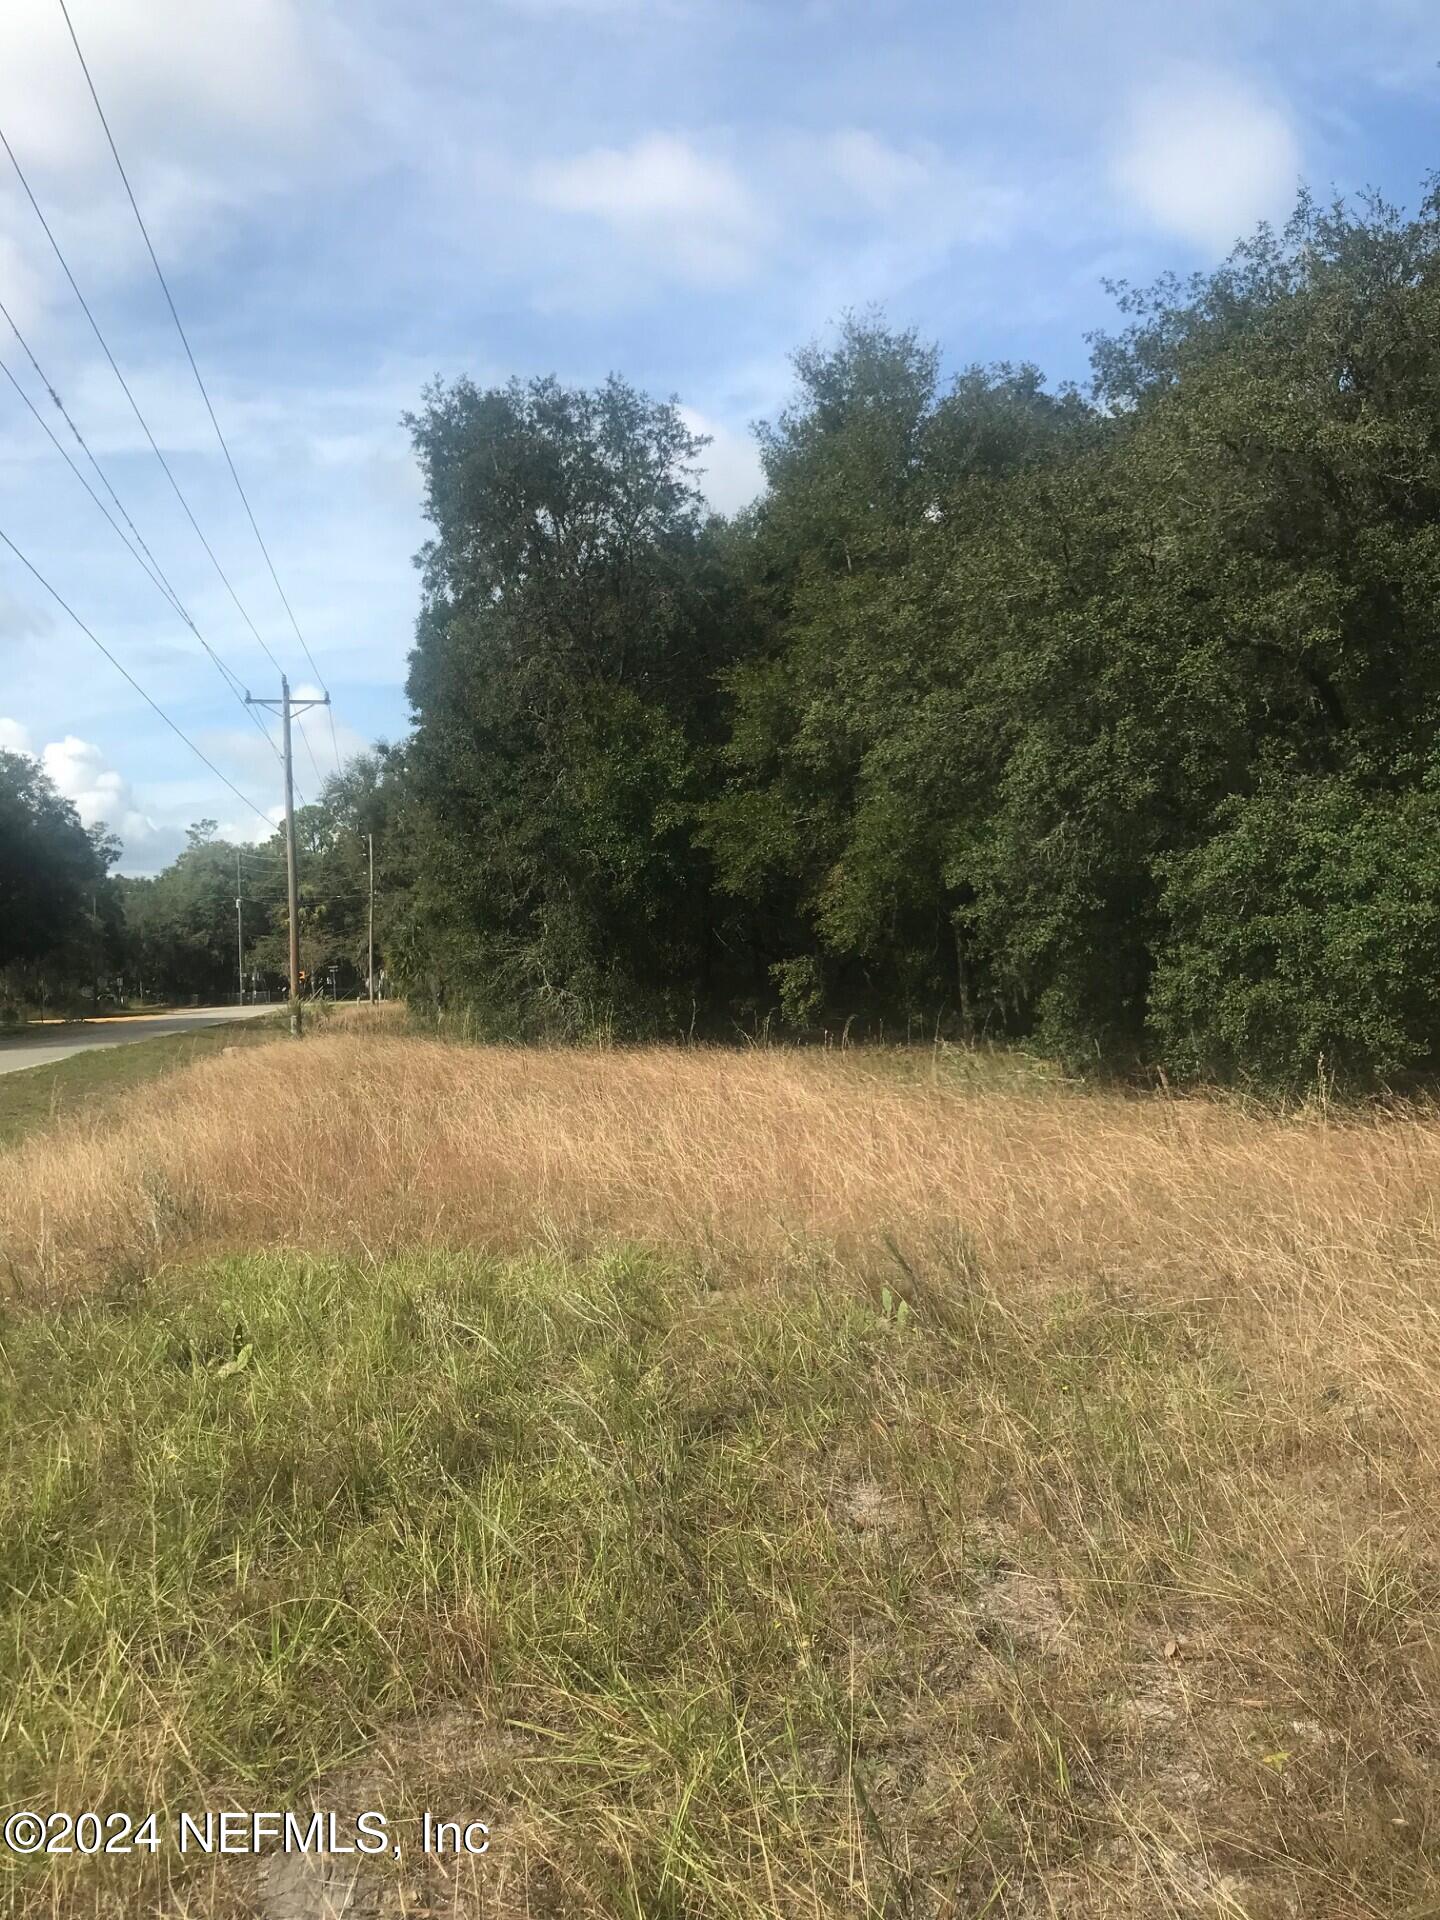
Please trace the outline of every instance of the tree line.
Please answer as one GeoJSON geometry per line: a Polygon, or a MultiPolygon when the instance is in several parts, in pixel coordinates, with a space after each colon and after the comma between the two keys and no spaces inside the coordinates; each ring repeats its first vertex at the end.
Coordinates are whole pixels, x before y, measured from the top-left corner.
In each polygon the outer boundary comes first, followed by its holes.
{"type": "Polygon", "coordinates": [[[648,401],[619,380],[587,394],[554,383],[433,389],[413,423],[433,525],[409,687],[417,721],[409,747],[427,994],[471,1006],[498,1031],[671,1032],[782,1020],[794,1031],[904,1029],[1025,1039],[1070,1059],[1269,1081],[1390,1076],[1431,1064],[1440,1034],[1440,714],[1440,193],[1407,219],[1386,205],[1300,206],[1283,233],[1262,230],[1212,273],[1118,292],[1122,324],[1092,341],[1089,386],[1052,389],[1033,366],[972,367],[942,385],[936,349],[867,315],[797,356],[794,401],[759,433],[767,490],[753,508],[728,522],[705,514],[693,477],[701,449],[674,405],[648,401]]]}
{"type": "MultiPolygon", "coordinates": [[[[386,962],[416,1004],[457,1012],[496,1037],[909,1032],[1024,1041],[1074,1062],[1293,1085],[1323,1074],[1359,1084],[1431,1068],[1440,1038],[1440,189],[1408,217],[1381,203],[1300,207],[1281,233],[1263,229],[1211,273],[1116,291],[1120,324],[1090,340],[1090,380],[1053,387],[1033,365],[973,366],[943,381],[939,349],[869,313],[796,355],[793,400],[758,432],[766,489],[730,519],[706,511],[698,479],[704,446],[679,411],[614,377],[593,391],[548,380],[433,385],[410,419],[431,524],[409,680],[413,732],[368,764],[366,791],[385,819],[386,962]]],[[[124,904],[126,928],[166,914],[206,869],[203,846],[124,904]]]]}
{"type": "MultiPolygon", "coordinates": [[[[43,1008],[76,1013],[127,1003],[234,1000],[243,988],[248,997],[285,997],[288,972],[285,849],[280,832],[260,846],[220,839],[214,819],[192,824],[183,851],[159,874],[143,877],[116,875],[120,844],[102,825],[88,829],[30,756],[0,752],[0,1018],[43,1008]]],[[[375,841],[377,951],[405,945],[397,933],[397,909],[403,911],[408,878],[394,867],[401,841],[391,817],[396,792],[388,746],[355,756],[296,817],[301,965],[308,989],[351,995],[367,985],[369,926],[369,837],[375,841]]]]}

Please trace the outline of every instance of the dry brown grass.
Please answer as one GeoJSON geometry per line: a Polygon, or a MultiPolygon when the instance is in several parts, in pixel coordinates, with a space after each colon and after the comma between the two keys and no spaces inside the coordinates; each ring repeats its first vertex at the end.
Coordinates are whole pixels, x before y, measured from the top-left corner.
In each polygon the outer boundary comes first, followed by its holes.
{"type": "Polygon", "coordinates": [[[1259,1116],[1226,1103],[971,1088],[922,1067],[899,1072],[883,1057],[786,1051],[543,1051],[465,1048],[374,1031],[250,1049],[136,1091],[122,1117],[76,1118],[0,1159],[0,1246],[13,1290],[52,1297],[201,1249],[309,1248],[374,1254],[432,1248],[585,1250],[621,1239],[705,1259],[733,1277],[834,1259],[904,1286],[889,1240],[914,1263],[934,1246],[962,1241],[991,1283],[1013,1291],[1109,1281],[1156,1303],[1183,1300],[1268,1328],[1274,1364],[1289,1377],[1343,1369],[1393,1407],[1415,1409],[1440,1373],[1440,1123],[1433,1114],[1259,1116]]]}
{"type": "Polygon", "coordinates": [[[405,1030],[408,1014],[406,1004],[400,1000],[378,1001],[355,1000],[330,1004],[321,1016],[328,1030],[344,1032],[381,1032],[400,1033],[405,1030]]]}
{"type": "MultiPolygon", "coordinates": [[[[121,1120],[72,1120],[0,1158],[0,1243],[14,1294],[41,1308],[216,1250],[295,1249],[359,1256],[350,1285],[417,1249],[579,1256],[618,1242],[656,1249],[697,1284],[670,1299],[654,1357],[633,1376],[687,1406],[684,1432],[637,1424],[633,1459],[674,1444],[638,1515],[696,1527],[688,1555],[745,1531],[734,1478],[751,1474],[773,1503],[736,1593],[754,1594],[770,1553],[795,1556],[787,1597],[757,1600],[757,1634],[812,1605],[824,1621],[777,1649],[771,1675],[812,1674],[869,1719],[842,1782],[858,1807],[850,1894],[821,1896],[841,1870],[768,1855],[756,1784],[757,1857],[737,1827],[735,1888],[715,1880],[695,1912],[1060,1916],[1184,1915],[1341,1920],[1437,1911],[1434,1609],[1440,1600],[1440,1236],[1440,1122],[1430,1113],[1263,1115],[1229,1104],[964,1085],[946,1063],[792,1052],[546,1052],[459,1048],[380,1031],[329,1032],[206,1062],[138,1094],[121,1120]],[[728,1434],[737,1381],[762,1378],[779,1440],[739,1457],[728,1434]],[[826,1291],[876,1302],[893,1348],[831,1330],[826,1291]],[[718,1466],[728,1493],[680,1501],[681,1475],[718,1466]],[[773,1335],[743,1302],[777,1301],[773,1335]],[[845,1416],[824,1412],[829,1366],[845,1416]]],[[[634,1735],[635,1701],[581,1706],[574,1666],[546,1666],[539,1633],[514,1658],[534,1719],[576,1763],[517,1789],[516,1810],[548,1833],[535,1857],[586,1885],[585,1849],[628,1863],[663,1830],[687,1776],[660,1773],[643,1820],[640,1784],[581,1801],[594,1753],[634,1735]]],[[[550,1564],[531,1573],[540,1600],[573,1577],[581,1612],[597,1560],[567,1561],[570,1512],[604,1531],[597,1483],[556,1502],[550,1564]]],[[[581,1462],[599,1473],[632,1374],[608,1362],[582,1385],[554,1384],[565,1410],[607,1407],[581,1462]]],[[[519,1621],[508,1565],[493,1593],[494,1620],[519,1621]]],[[[769,1782],[809,1837],[788,1775],[769,1782]]],[[[393,1431],[412,1433],[416,1403],[401,1394],[393,1431]]],[[[553,1911],[612,1911],[594,1894],[553,1911]]],[[[534,1497],[528,1467],[510,1482],[516,1501],[534,1497]]],[[[436,1308],[441,1330],[474,1316],[436,1308]]],[[[805,1792],[839,1792],[822,1770],[805,1792]]]]}

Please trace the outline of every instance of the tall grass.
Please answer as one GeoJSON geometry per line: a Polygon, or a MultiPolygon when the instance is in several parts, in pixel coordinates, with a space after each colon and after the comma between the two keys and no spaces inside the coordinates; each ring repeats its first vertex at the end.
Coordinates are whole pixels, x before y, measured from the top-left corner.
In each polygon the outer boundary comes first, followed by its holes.
{"type": "Polygon", "coordinates": [[[0,1158],[0,1283],[22,1298],[56,1299],[200,1250],[302,1247],[370,1256],[426,1249],[586,1251],[619,1240],[674,1252],[731,1281],[829,1264],[903,1289],[931,1251],[963,1247],[1010,1296],[1094,1281],[1250,1323],[1285,1377],[1322,1377],[1337,1362],[1396,1412],[1414,1411],[1440,1370],[1439,1123],[1433,1114],[1256,1116],[1231,1105],[971,1086],[862,1055],[703,1051],[572,1052],[465,1048],[386,1034],[325,1034],[203,1062],[182,1078],[136,1089],[122,1116],[78,1117],[0,1158]]]}
{"type": "MultiPolygon", "coordinates": [[[[1429,1114],[1260,1116],[1225,1105],[969,1084],[935,1063],[832,1054],[475,1051],[364,1030],[221,1056],[136,1095],[122,1118],[69,1120],[0,1158],[0,1235],[12,1299],[0,1322],[0,1399],[9,1445],[0,1485],[0,1802],[206,1803],[434,1806],[496,1819],[495,1857],[465,1877],[407,1863],[363,1911],[652,1916],[1322,1916],[1422,1915],[1438,1900],[1435,1614],[1440,1598],[1440,1275],[1435,1218],[1440,1128],[1429,1114]]],[[[166,1892],[164,1861],[141,1877],[65,1864],[13,1880],[16,1911],[282,1912],[245,1864],[166,1892]]]]}

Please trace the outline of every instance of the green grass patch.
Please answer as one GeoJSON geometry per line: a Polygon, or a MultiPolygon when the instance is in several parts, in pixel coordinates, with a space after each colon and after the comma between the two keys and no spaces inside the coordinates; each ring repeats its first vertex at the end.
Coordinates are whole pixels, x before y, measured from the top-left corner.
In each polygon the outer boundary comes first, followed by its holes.
{"type": "MultiPolygon", "coordinates": [[[[64,1115],[114,1103],[136,1087],[230,1046],[255,1045],[274,1038],[283,1019],[278,1014],[275,1020],[265,1018],[203,1028],[193,1032],[88,1049],[61,1061],[0,1074],[0,1146],[11,1144],[64,1115]]],[[[65,1029],[56,1025],[55,1038],[64,1039],[65,1029]]]]}
{"type": "MultiPolygon", "coordinates": [[[[717,1294],[689,1274],[621,1254],[587,1265],[438,1256],[373,1266],[290,1257],[235,1259],[44,1314],[16,1311],[0,1322],[0,1417],[8,1442],[0,1488],[0,1805],[111,1809],[381,1805],[401,1824],[427,1805],[491,1822],[495,1855],[535,1911],[627,1916],[1000,1913],[1124,1842],[1134,1823],[1120,1792],[1135,1648],[1158,1648],[1190,1586],[1212,1585],[1201,1548],[1266,1447],[1266,1419],[1236,1370],[1194,1321],[1079,1294],[1026,1319],[961,1274],[918,1304],[809,1290],[717,1294]]],[[[19,1863],[1,1858],[18,1913],[153,1899],[177,1860],[19,1863]]],[[[186,1884],[190,1914],[254,1897],[250,1862],[230,1861],[215,1885],[186,1884]]],[[[387,1864],[425,1898],[424,1863],[387,1864]]]]}

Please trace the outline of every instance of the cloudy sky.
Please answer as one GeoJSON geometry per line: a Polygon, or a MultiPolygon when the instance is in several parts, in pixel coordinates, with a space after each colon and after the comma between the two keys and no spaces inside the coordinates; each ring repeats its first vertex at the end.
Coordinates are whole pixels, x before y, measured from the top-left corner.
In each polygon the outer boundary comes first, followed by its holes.
{"type": "MultiPolygon", "coordinates": [[[[1059,378],[1084,374],[1084,333],[1112,316],[1101,281],[1206,265],[1258,219],[1284,215],[1302,178],[1320,193],[1376,187],[1407,206],[1440,156],[1440,7],[1428,0],[633,0],[69,0],[71,14],[280,578],[335,705],[339,751],[406,728],[403,682],[416,596],[420,487],[400,417],[432,375],[601,377],[611,368],[682,400],[713,440],[706,488],[721,509],[739,506],[759,485],[748,427],[785,399],[789,352],[849,307],[878,302],[942,342],[948,362],[1033,357],[1059,378]]],[[[0,14],[0,125],[244,611],[299,686],[314,683],[218,453],[54,0],[8,0],[0,14]]],[[[0,547],[0,745],[34,753],[82,812],[124,835],[128,871],[152,870],[174,854],[188,821],[209,814],[234,834],[263,831],[259,818],[195,760],[5,547],[0,547]]],[[[0,374],[0,527],[263,816],[279,801],[278,765],[220,675],[0,374]]],[[[0,295],[197,628],[245,684],[273,693],[277,675],[184,516],[0,150],[0,295]]],[[[0,318],[0,359],[83,464],[14,335],[0,318]]],[[[303,791],[334,764],[329,726],[315,715],[296,766],[303,791]]]]}

